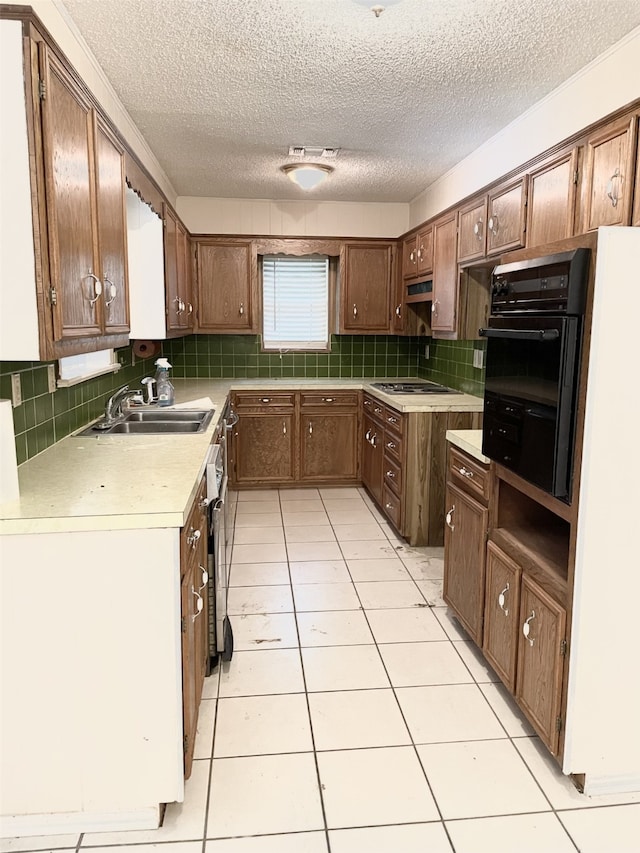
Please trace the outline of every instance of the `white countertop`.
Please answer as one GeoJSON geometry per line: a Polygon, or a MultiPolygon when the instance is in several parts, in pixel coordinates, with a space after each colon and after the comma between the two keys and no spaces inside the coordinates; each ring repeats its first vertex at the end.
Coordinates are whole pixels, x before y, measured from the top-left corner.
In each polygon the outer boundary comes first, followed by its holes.
{"type": "Polygon", "coordinates": [[[18,467],[20,498],[0,505],[0,534],[48,533],[77,531],[182,526],[204,469],[209,446],[230,390],[260,390],[322,388],[337,390],[344,388],[362,389],[401,412],[434,411],[483,411],[482,398],[464,394],[431,395],[417,399],[415,395],[388,395],[370,387],[372,380],[282,378],[277,379],[174,379],[177,404],[209,397],[217,411],[207,430],[200,434],[154,435],[69,436],[18,467]]]}
{"type": "Polygon", "coordinates": [[[467,453],[473,458],[484,464],[490,464],[490,459],[482,454],[482,430],[448,430],[446,433],[446,440],[467,453]]]}

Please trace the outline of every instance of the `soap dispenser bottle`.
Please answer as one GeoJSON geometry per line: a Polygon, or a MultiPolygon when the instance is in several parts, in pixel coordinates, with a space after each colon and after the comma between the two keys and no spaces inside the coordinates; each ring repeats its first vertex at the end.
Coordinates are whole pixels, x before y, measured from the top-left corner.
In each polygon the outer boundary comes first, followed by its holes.
{"type": "Polygon", "coordinates": [[[171,365],[166,358],[160,358],[155,362],[157,369],[155,378],[156,384],[156,391],[158,406],[169,406],[174,404],[175,394],[174,388],[170,380],[169,372],[171,365]]]}

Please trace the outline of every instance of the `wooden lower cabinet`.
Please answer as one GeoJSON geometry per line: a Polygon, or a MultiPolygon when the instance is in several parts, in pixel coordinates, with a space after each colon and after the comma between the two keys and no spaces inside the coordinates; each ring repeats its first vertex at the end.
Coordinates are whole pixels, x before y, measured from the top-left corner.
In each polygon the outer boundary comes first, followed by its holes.
{"type": "Polygon", "coordinates": [[[493,543],[489,542],[487,547],[483,645],[483,651],[486,658],[512,693],[515,691],[520,594],[521,568],[493,543]]]}
{"type": "Polygon", "coordinates": [[[357,454],[358,436],[358,423],[357,412],[334,412],[326,413],[321,410],[301,412],[300,425],[301,438],[300,447],[300,480],[305,481],[341,481],[345,479],[356,479],[358,475],[358,458],[357,454]]]}
{"type": "Polygon", "coordinates": [[[293,411],[248,413],[242,412],[240,407],[235,407],[239,420],[234,434],[235,478],[236,484],[275,483],[294,482],[295,426],[293,411]]]}
{"type": "Polygon", "coordinates": [[[527,575],[523,573],[521,586],[516,684],[516,699],[553,755],[558,754],[559,734],[562,728],[560,713],[564,657],[566,653],[566,611],[527,575]]]}
{"type": "Polygon", "coordinates": [[[445,556],[445,569],[443,593],[444,600],[454,611],[464,628],[478,645],[482,645],[484,591],[485,587],[485,552],[488,521],[488,509],[454,485],[448,484],[446,491],[446,509],[444,538],[445,556]]]}

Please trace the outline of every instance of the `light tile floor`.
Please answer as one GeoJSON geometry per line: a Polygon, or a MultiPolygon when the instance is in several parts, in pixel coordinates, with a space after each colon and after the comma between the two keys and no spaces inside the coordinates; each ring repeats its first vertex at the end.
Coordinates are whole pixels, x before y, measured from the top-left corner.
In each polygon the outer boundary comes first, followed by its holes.
{"type": "Polygon", "coordinates": [[[441,601],[442,548],[411,548],[398,539],[362,489],[255,490],[239,494],[229,602],[235,637],[234,659],[206,680],[199,720],[193,774],[187,783],[185,803],[168,805],[162,829],[150,832],[118,832],[2,840],[1,851],[66,850],[105,852],[127,847],[126,853],[508,853],[640,853],[640,797],[588,798],[580,795],[552,761],[498,679],[441,601]]]}

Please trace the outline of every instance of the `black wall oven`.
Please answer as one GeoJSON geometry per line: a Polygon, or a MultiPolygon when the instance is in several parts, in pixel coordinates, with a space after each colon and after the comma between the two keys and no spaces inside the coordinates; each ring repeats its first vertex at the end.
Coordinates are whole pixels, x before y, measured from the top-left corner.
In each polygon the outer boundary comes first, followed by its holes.
{"type": "Polygon", "coordinates": [[[487,328],[479,331],[487,339],[483,453],[563,501],[570,503],[576,405],[590,250],[581,248],[552,256],[497,266],[493,273],[491,311],[487,328]]]}

